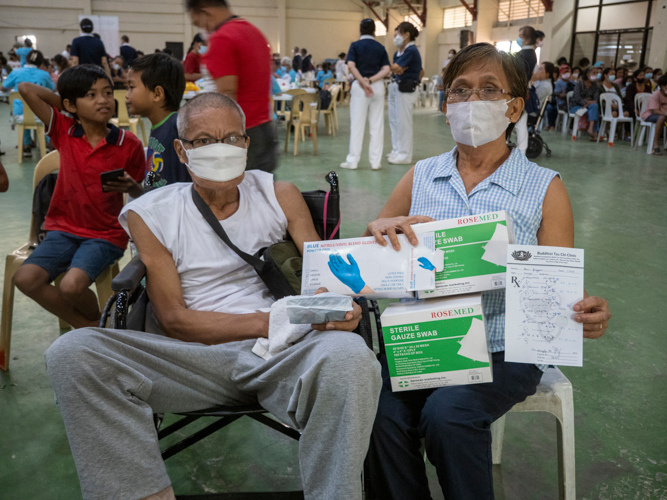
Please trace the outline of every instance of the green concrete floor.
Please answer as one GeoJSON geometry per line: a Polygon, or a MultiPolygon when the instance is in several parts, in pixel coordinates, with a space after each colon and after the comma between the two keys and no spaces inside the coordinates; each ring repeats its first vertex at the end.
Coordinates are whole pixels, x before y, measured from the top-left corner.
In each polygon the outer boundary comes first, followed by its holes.
{"type": "MultiPolygon", "coordinates": [[[[610,148],[581,139],[574,143],[558,134],[543,134],[553,150],[553,158],[539,157],[538,164],[560,171],[572,199],[576,223],[576,246],[586,249],[586,289],[609,300],[614,315],[605,338],[585,342],[584,368],[563,368],[575,387],[577,497],[583,499],[667,499],[667,335],[659,312],[665,303],[667,225],[663,210],[667,210],[667,157],[652,157],[621,142],[610,148]]],[[[64,429],[43,364],[42,353],[59,335],[57,319],[17,292],[15,308],[11,371],[0,374],[0,499],[80,499],[80,489],[64,429]]],[[[298,489],[300,483],[296,443],[252,421],[240,421],[166,462],[177,493],[199,493],[230,490],[298,489]]],[[[342,199],[342,236],[357,237],[377,214],[407,167],[384,164],[382,171],[371,171],[365,156],[358,171],[343,171],[338,165],[345,159],[349,134],[348,109],[340,107],[340,129],[336,138],[320,136],[318,156],[313,156],[310,142],[301,145],[299,156],[282,155],[276,179],[292,181],[303,190],[325,187],[324,175],[335,168],[340,175],[342,199]]],[[[502,468],[495,470],[497,498],[536,500],[557,499],[556,420],[548,414],[510,414],[507,419],[502,468]]],[[[7,254],[25,242],[28,230],[31,201],[31,183],[35,160],[17,164],[16,135],[8,128],[8,106],[0,103],[0,137],[5,155],[1,157],[10,177],[10,191],[0,195],[0,254],[7,254]]],[[[415,160],[440,154],[454,146],[444,118],[432,108],[415,111],[415,160]]],[[[385,151],[389,151],[389,125],[385,127],[385,151]]],[[[433,467],[428,466],[431,483],[437,484],[433,467]]],[[[278,135],[284,141],[284,126],[278,135]]]]}

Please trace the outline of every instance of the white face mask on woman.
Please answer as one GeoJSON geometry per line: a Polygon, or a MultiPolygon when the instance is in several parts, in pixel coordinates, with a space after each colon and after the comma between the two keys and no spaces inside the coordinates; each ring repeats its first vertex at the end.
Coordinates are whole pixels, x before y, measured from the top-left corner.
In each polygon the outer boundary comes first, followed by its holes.
{"type": "Polygon", "coordinates": [[[186,155],[188,159],[187,166],[196,177],[217,182],[225,182],[236,178],[242,175],[246,168],[247,156],[247,149],[222,143],[216,143],[193,149],[184,149],[186,155]]]}
{"type": "Polygon", "coordinates": [[[404,38],[399,34],[398,34],[394,37],[393,41],[394,45],[399,48],[403,45],[404,41],[404,38]]]}
{"type": "Polygon", "coordinates": [[[506,115],[509,101],[502,99],[495,101],[485,101],[477,100],[447,104],[446,116],[450,123],[452,136],[457,143],[468,145],[476,148],[497,139],[504,134],[511,120],[506,115]]]}

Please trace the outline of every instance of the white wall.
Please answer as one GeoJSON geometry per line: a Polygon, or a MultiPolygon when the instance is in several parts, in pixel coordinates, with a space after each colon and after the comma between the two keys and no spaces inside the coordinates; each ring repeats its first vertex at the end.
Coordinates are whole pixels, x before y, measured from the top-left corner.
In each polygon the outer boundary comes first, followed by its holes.
{"type": "MultiPolygon", "coordinates": [[[[148,53],[165,46],[165,42],[183,42],[185,50],[197,30],[190,25],[189,18],[184,11],[184,0],[0,0],[0,50],[5,51],[11,47],[15,36],[36,35],[39,49],[49,58],[60,52],[78,33],[78,18],[79,14],[118,16],[120,33],[129,35],[133,46],[148,53]]],[[[359,22],[365,17],[376,19],[374,15],[357,0],[229,0],[233,11],[249,20],[263,32],[272,50],[290,56],[293,46],[306,47],[316,63],[345,51],[358,36],[359,22]]],[[[438,73],[450,49],[459,49],[460,29],[442,30],[444,7],[462,6],[458,0],[433,0],[428,3],[427,25],[420,35],[417,44],[423,59],[426,76],[438,73]]],[[[569,56],[574,0],[559,0],[554,3],[553,12],[545,14],[542,25],[532,24],[547,34],[540,59],[554,61],[561,56],[569,56]]],[[[473,31],[477,42],[492,42],[515,39],[521,24],[497,27],[497,0],[479,0],[478,18],[469,29],[473,31]]],[[[667,41],[667,4],[667,0],[658,0],[653,18],[655,25],[649,64],[666,67],[667,41]]],[[[390,13],[388,35],[377,39],[386,46],[390,58],[395,51],[392,42],[394,28],[407,12],[406,7],[396,1],[390,13]]]]}
{"type": "Polygon", "coordinates": [[[164,48],[166,42],[183,42],[187,51],[192,31],[189,21],[184,14],[183,0],[25,0],[0,0],[0,50],[5,51],[14,43],[14,36],[30,34],[37,36],[37,46],[48,58],[60,53],[71,40],[79,35],[78,18],[79,14],[94,15],[115,16],[119,18],[120,35],[127,34],[133,46],[148,53],[157,48],[164,48]]]}

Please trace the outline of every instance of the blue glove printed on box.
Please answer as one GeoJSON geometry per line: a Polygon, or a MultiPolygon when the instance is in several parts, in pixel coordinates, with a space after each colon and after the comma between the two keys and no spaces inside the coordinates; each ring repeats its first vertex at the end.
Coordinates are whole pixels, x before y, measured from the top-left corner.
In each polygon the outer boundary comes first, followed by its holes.
{"type": "Polygon", "coordinates": [[[435,270],[435,266],[425,257],[421,257],[418,259],[419,265],[419,267],[425,269],[429,271],[431,271],[435,270]]]}
{"type": "Polygon", "coordinates": [[[330,254],[328,265],[334,276],[351,289],[356,294],[360,293],[366,285],[360,275],[360,270],[355,260],[351,254],[346,255],[350,263],[338,254],[330,254]]]}

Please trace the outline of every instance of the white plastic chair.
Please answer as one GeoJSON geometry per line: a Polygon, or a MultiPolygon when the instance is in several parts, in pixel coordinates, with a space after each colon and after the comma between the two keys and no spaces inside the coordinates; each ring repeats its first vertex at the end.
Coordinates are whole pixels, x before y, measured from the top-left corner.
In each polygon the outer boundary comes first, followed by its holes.
{"type": "Polygon", "coordinates": [[[47,153],[46,147],[45,130],[43,122],[36,117],[30,107],[23,100],[18,92],[14,90],[9,96],[10,109],[13,109],[13,104],[16,99],[23,103],[23,115],[19,117],[14,117],[14,124],[18,132],[18,163],[23,163],[23,136],[25,130],[35,130],[36,136],[40,151],[40,159],[44,157],[47,153]]]}
{"type": "Polygon", "coordinates": [[[609,125],[608,138],[609,136],[608,142],[609,148],[613,146],[614,139],[617,123],[630,123],[631,131],[631,148],[634,144],[634,119],[630,117],[623,117],[623,111],[622,100],[616,93],[610,92],[605,92],[600,95],[600,99],[602,108],[602,119],[597,141],[599,143],[602,134],[607,123],[609,125]],[[618,117],[614,118],[612,108],[613,104],[616,104],[618,117]]]}
{"type": "MultiPolygon", "coordinates": [[[[514,406],[509,412],[531,412],[538,411],[552,413],[557,419],[559,500],[576,500],[575,469],[575,446],[573,396],[573,389],[571,383],[558,368],[550,368],[543,375],[535,395],[528,397],[525,401],[514,406]]],[[[506,414],[491,425],[492,441],[492,456],[493,464],[497,465],[501,463],[502,448],[506,414]]]]}
{"type": "Polygon", "coordinates": [[[642,113],[647,109],[649,99],[651,98],[651,94],[646,93],[636,94],[634,100],[636,118],[641,131],[638,139],[633,147],[642,146],[646,128],[650,129],[647,140],[647,154],[652,154],[653,144],[656,131],[656,124],[651,122],[644,121],[641,117],[642,113]]]}
{"type": "Polygon", "coordinates": [[[565,123],[567,122],[568,118],[568,112],[564,111],[565,110],[558,109],[557,115],[556,122],[554,125],[554,129],[557,130],[560,128],[563,129],[565,128],[565,123]]]}
{"type": "Polygon", "coordinates": [[[427,95],[429,103],[429,107],[433,107],[433,104],[435,99],[435,95],[436,81],[433,79],[431,79],[428,85],[427,95]]]}
{"type": "Polygon", "coordinates": [[[570,112],[570,101],[573,96],[573,91],[569,91],[566,95],[566,102],[567,112],[562,112],[567,115],[563,121],[562,134],[565,135],[570,125],[570,120],[575,120],[576,117],[574,113],[570,112]]]}

